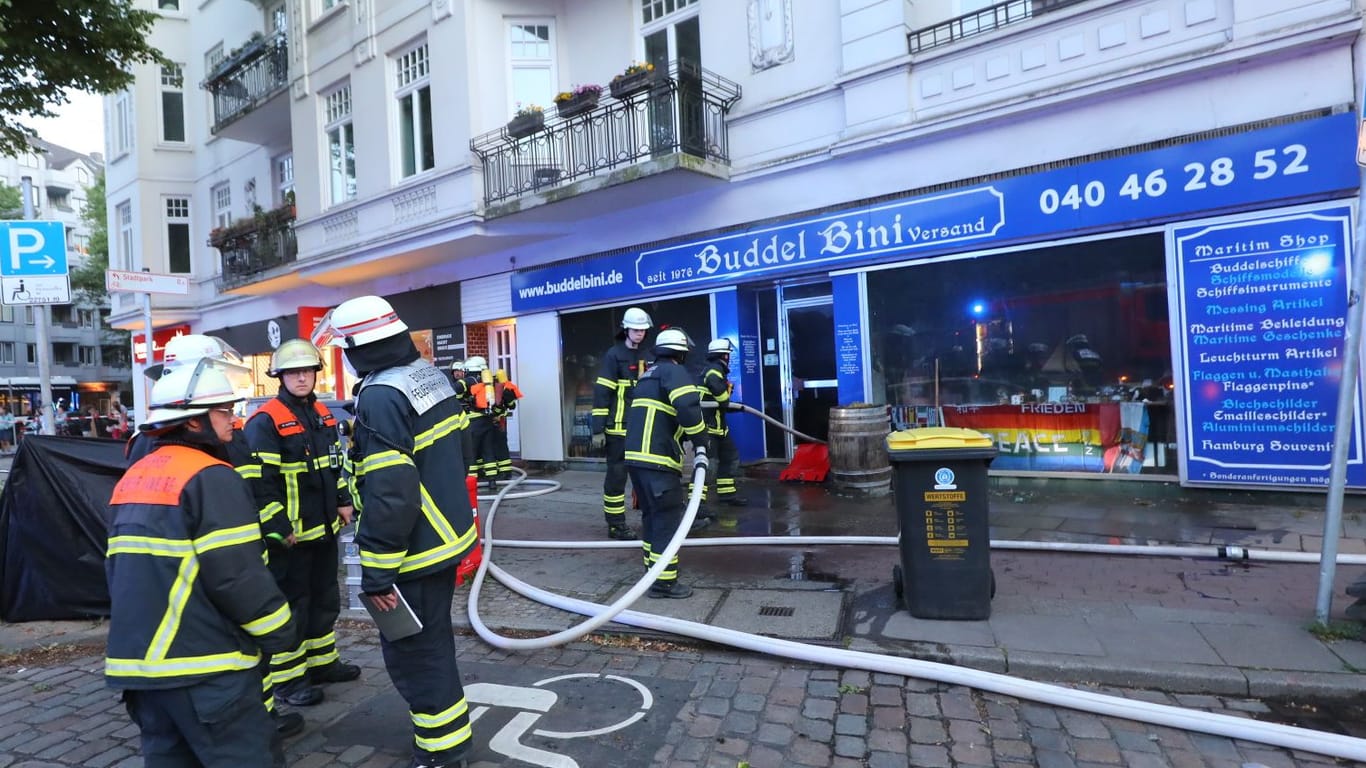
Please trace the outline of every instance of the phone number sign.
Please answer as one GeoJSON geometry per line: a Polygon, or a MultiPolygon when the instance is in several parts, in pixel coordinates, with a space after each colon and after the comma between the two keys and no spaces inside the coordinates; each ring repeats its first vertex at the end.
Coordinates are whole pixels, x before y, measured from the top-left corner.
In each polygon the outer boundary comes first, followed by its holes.
{"type": "Polygon", "coordinates": [[[1055,170],[1001,179],[952,191],[929,194],[670,245],[554,264],[513,274],[512,307],[518,311],[554,308],[793,274],[988,248],[1012,242],[1177,220],[1197,214],[1239,210],[1275,202],[1304,202],[1357,188],[1357,167],[1345,161],[1355,141],[1356,117],[1342,114],[1091,162],[1055,170]]]}

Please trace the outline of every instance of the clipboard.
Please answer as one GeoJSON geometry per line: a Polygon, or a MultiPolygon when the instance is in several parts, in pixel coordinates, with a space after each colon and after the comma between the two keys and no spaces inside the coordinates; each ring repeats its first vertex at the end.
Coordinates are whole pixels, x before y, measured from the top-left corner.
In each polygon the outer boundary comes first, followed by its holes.
{"type": "Polygon", "coordinates": [[[419,633],[423,629],[423,625],[402,594],[397,585],[393,585],[393,591],[398,599],[398,604],[394,609],[386,611],[381,610],[374,605],[372,597],[363,593],[359,596],[384,639],[391,642],[406,638],[419,633]]]}

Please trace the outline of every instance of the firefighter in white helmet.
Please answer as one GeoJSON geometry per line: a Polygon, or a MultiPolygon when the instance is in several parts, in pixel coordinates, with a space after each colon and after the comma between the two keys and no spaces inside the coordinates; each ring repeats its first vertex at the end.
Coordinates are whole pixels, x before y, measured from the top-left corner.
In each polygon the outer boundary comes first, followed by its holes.
{"type": "MultiPolygon", "coordinates": [[[[229,344],[219,337],[201,334],[186,334],[173,337],[165,343],[162,363],[148,366],[144,374],[156,381],[171,372],[187,366],[192,367],[208,360],[208,365],[227,376],[235,391],[244,398],[251,388],[251,372],[240,354],[229,344]]],[[[149,435],[139,432],[132,435],[125,448],[125,456],[129,466],[150,452],[153,441],[149,435]]],[[[228,446],[229,460],[236,468],[252,462],[249,449],[239,430],[228,446]]]]}
{"type": "MultiPolygon", "coordinates": [[[[654,345],[655,364],[636,384],[627,419],[625,458],[631,481],[641,504],[644,563],[647,569],[655,564],[678,528],[686,505],[682,482],[682,449],[678,437],[683,434],[694,446],[695,466],[707,463],[706,432],[696,379],[684,368],[684,361],[693,343],[682,329],[670,328],[659,332],[654,345]]],[[[646,593],[653,598],[687,598],[693,590],[678,580],[678,562],[676,556],[646,593]]]]}
{"type": "Polygon", "coordinates": [[[106,571],[112,605],[104,670],[108,686],[124,691],[127,711],[140,730],[145,764],[268,767],[284,763],[276,728],[261,701],[261,655],[286,650],[294,641],[295,629],[288,604],[267,569],[257,516],[250,489],[227,461],[226,443],[233,433],[233,404],[242,397],[227,377],[206,361],[169,372],[152,386],[150,414],[140,429],[154,437],[154,448],[127,471],[112,493],[106,571]]]}
{"type": "Polygon", "coordinates": [[[653,323],[650,317],[642,308],[630,307],[623,315],[615,344],[603,354],[593,392],[593,404],[591,414],[591,431],[594,436],[605,435],[603,442],[606,461],[606,474],[603,485],[603,511],[608,527],[608,538],[631,541],[635,534],[626,522],[625,488],[627,477],[625,457],[626,418],[636,382],[646,371],[647,363],[643,342],[653,323]]]}
{"type": "Polygon", "coordinates": [[[466,377],[463,390],[457,386],[457,392],[465,406],[469,419],[466,444],[469,475],[479,481],[481,477],[494,486],[498,470],[494,447],[497,429],[492,374],[484,357],[476,355],[466,359],[466,377]]]}
{"type": "Polygon", "coordinates": [[[300,628],[297,646],[271,658],[271,679],[277,699],[294,706],[309,706],[322,702],[323,694],[318,684],[351,681],[360,676],[360,667],[340,661],[335,644],[334,626],[340,611],[340,598],[336,574],[339,530],[351,521],[353,507],[351,496],[341,472],[342,456],[336,418],[313,392],[324,362],[318,349],[306,339],[285,340],[272,352],[268,374],[281,382],[277,396],[261,405],[243,429],[255,461],[255,471],[245,475],[251,480],[270,557],[271,570],[288,599],[300,628]]]}
{"type": "MultiPolygon", "coordinates": [[[[706,363],[701,378],[703,402],[715,402],[717,407],[704,409],[704,418],[707,424],[709,466],[707,484],[716,483],[716,502],[738,506],[744,506],[748,501],[737,493],[736,480],[739,468],[739,453],[726,422],[726,414],[731,402],[732,383],[728,380],[734,345],[728,338],[718,338],[708,344],[706,363]]],[[[703,525],[716,517],[709,511],[704,519],[699,512],[699,518],[704,520],[703,525]]],[[[703,487],[702,502],[706,503],[708,488],[703,487]]]]}
{"type": "Polygon", "coordinates": [[[447,374],[421,358],[407,328],[388,302],[378,296],[362,296],[342,303],[327,314],[313,335],[314,344],[340,346],[360,380],[356,390],[352,456],[358,516],[355,539],[362,565],[362,592],[373,609],[384,611],[398,608],[399,591],[423,624],[420,633],[393,642],[381,635],[381,648],[390,679],[407,702],[414,727],[413,766],[460,766],[470,743],[470,717],[457,666],[450,613],[457,567],[478,541],[465,481],[466,463],[461,441],[466,419],[447,374]]]}

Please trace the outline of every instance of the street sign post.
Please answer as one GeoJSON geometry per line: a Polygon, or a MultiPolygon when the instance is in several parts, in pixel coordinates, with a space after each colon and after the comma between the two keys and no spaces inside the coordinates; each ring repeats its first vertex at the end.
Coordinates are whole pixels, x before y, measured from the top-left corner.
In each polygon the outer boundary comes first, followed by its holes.
{"type": "Polygon", "coordinates": [[[167,274],[106,269],[106,286],[109,291],[138,292],[177,295],[189,295],[189,280],[184,276],[167,274]]]}
{"type": "Polygon", "coordinates": [[[64,223],[51,221],[0,221],[0,303],[11,305],[62,304],[71,302],[71,295],[64,223]]]}

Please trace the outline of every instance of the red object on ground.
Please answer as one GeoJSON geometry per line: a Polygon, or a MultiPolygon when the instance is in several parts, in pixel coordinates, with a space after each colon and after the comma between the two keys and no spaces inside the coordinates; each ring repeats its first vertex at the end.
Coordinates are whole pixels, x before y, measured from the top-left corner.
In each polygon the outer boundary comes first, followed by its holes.
{"type": "Polygon", "coordinates": [[[830,469],[827,445],[812,443],[797,444],[793,458],[788,467],[779,474],[779,480],[784,481],[791,481],[824,482],[830,469]]]}
{"type": "Polygon", "coordinates": [[[474,520],[477,539],[475,546],[457,567],[456,580],[457,587],[462,586],[467,579],[472,578],[482,562],[482,533],[480,527],[478,515],[478,480],[472,476],[466,476],[466,484],[474,520]]]}

